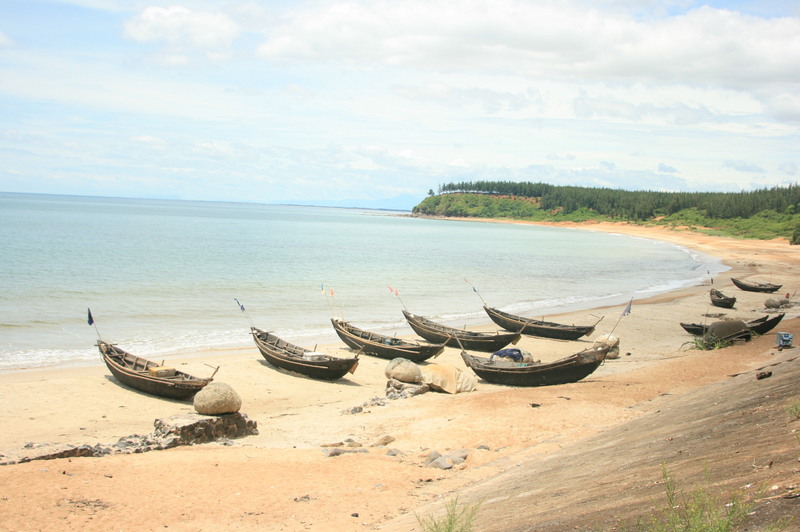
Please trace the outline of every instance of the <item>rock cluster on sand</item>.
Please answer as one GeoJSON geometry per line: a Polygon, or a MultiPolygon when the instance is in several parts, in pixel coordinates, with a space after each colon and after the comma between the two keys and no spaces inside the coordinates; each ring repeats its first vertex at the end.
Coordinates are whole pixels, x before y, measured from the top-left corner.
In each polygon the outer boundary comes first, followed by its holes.
{"type": "Polygon", "coordinates": [[[146,435],[132,435],[120,438],[115,444],[75,445],[26,444],[25,449],[27,454],[15,457],[0,455],[0,465],[28,462],[34,460],[44,460],[77,457],[98,457],[116,454],[129,454],[168,449],[182,445],[190,445],[238,438],[258,434],[257,423],[253,420],[248,419],[246,414],[235,413],[211,417],[194,414],[183,414],[167,418],[155,419],[154,424],[155,428],[154,432],[146,435]]]}

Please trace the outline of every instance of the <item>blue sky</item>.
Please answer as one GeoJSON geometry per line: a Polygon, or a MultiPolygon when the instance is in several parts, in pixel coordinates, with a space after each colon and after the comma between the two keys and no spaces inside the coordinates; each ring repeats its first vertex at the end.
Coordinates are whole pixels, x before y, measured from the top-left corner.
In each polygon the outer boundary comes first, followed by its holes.
{"type": "Polygon", "coordinates": [[[690,0],[523,1],[519,0],[273,1],[3,0],[0,4],[0,191],[284,203],[412,206],[444,182],[492,179],[632,189],[737,191],[797,183],[800,162],[800,3],[793,1],[694,2],[690,0]]]}

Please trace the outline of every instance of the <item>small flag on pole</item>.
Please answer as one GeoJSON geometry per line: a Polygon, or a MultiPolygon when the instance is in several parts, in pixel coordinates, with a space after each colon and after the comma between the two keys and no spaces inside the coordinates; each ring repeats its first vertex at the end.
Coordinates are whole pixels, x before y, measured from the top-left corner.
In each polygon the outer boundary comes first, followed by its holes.
{"type": "Polygon", "coordinates": [[[245,310],[245,308],[243,304],[241,304],[237,298],[234,298],[234,299],[239,306],[241,311],[244,312],[245,310]]]}
{"type": "Polygon", "coordinates": [[[622,316],[626,316],[630,314],[631,313],[632,299],[631,299],[623,311],[621,315],[622,316]]]}
{"type": "Polygon", "coordinates": [[[93,317],[90,309],[88,309],[88,319],[87,319],[89,327],[90,325],[91,327],[94,323],[93,317]]]}

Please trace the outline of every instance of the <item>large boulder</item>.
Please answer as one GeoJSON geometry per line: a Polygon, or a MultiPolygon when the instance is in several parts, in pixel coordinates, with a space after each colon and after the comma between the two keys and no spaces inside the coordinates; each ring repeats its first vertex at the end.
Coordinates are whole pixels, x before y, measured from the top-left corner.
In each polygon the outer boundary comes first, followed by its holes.
{"type": "Polygon", "coordinates": [[[221,382],[212,382],[207,385],[194,396],[194,408],[199,414],[210,415],[232,414],[238,412],[241,407],[242,402],[240,397],[236,391],[229,385],[221,382]]]}

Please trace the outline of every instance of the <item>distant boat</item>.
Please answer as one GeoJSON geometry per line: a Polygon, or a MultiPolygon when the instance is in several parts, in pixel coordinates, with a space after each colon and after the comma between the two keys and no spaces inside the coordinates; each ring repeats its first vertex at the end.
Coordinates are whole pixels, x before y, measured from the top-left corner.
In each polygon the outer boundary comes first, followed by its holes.
{"type": "Polygon", "coordinates": [[[593,325],[568,325],[528,318],[505,312],[495,308],[484,305],[483,308],[492,320],[506,330],[519,332],[523,334],[534,336],[567,340],[575,340],[583,336],[593,334],[597,323],[593,325]]]}
{"type": "Polygon", "coordinates": [[[472,331],[450,327],[437,323],[427,318],[403,310],[403,314],[411,327],[418,335],[432,343],[444,343],[449,346],[464,349],[486,352],[494,352],[510,344],[516,344],[522,336],[518,333],[509,333],[497,332],[493,333],[472,331]]]}
{"type": "Polygon", "coordinates": [[[414,362],[420,362],[439,355],[445,349],[445,344],[422,344],[418,342],[407,341],[396,337],[384,335],[359,328],[343,320],[332,318],[331,321],[335,330],[344,343],[350,347],[366,354],[388,359],[405,358],[414,362]]]}
{"type": "Polygon", "coordinates": [[[154,395],[174,399],[186,400],[190,398],[212,381],[213,377],[207,379],[195,377],[186,373],[162,366],[157,363],[134,355],[112,344],[98,339],[97,345],[105,363],[116,379],[123,384],[135,389],[154,395]]]}
{"type": "Polygon", "coordinates": [[[710,297],[711,303],[715,306],[722,308],[726,308],[731,309],[735,306],[736,298],[732,296],[727,296],[718,290],[714,289],[710,289],[710,297]]]}
{"type": "Polygon", "coordinates": [[[739,288],[745,291],[770,293],[775,292],[783,286],[771,283],[750,282],[734,278],[730,280],[739,288]]]}
{"type": "Polygon", "coordinates": [[[316,379],[327,380],[336,380],[348,373],[353,373],[358,365],[358,355],[352,358],[341,358],[313,351],[288,342],[269,332],[264,331],[251,326],[251,333],[258,348],[264,358],[274,366],[316,379]]]}
{"type": "MultiPolygon", "coordinates": [[[[771,318],[767,315],[750,321],[745,322],[746,327],[751,331],[759,335],[763,335],[775,328],[785,315],[782,313],[771,318]]],[[[681,322],[680,325],[687,332],[696,336],[703,336],[708,330],[709,326],[702,324],[681,322]]]]}
{"type": "Polygon", "coordinates": [[[523,363],[515,362],[502,358],[488,358],[472,355],[462,350],[461,355],[465,363],[469,367],[480,377],[488,382],[513,386],[542,386],[563,384],[576,382],[593,373],[604,361],[611,347],[607,345],[599,345],[581,351],[572,355],[550,363],[523,363]]]}

